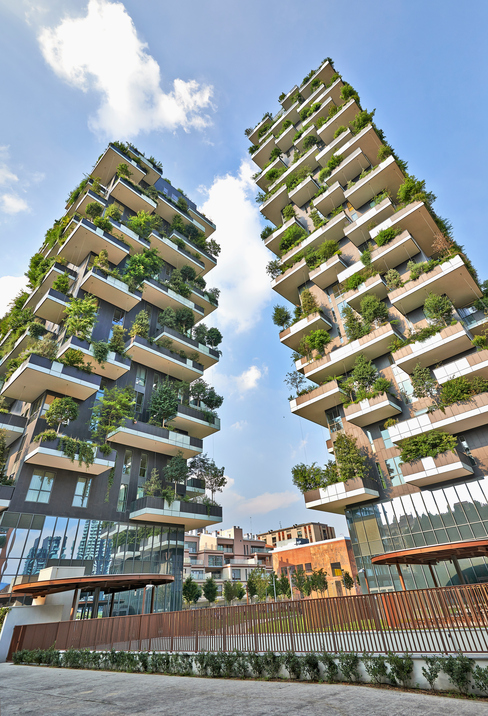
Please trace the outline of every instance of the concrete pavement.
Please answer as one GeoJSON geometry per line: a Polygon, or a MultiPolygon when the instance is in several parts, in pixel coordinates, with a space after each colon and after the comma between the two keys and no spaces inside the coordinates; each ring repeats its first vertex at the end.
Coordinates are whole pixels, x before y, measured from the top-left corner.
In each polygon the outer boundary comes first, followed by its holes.
{"type": "Polygon", "coordinates": [[[335,716],[442,716],[455,710],[456,716],[487,716],[488,703],[457,700],[427,695],[377,689],[358,686],[277,682],[246,681],[75,670],[13,665],[4,663],[0,667],[0,716],[117,716],[126,714],[148,716],[157,715],[188,716],[287,716],[316,716],[320,714],[335,716]]]}

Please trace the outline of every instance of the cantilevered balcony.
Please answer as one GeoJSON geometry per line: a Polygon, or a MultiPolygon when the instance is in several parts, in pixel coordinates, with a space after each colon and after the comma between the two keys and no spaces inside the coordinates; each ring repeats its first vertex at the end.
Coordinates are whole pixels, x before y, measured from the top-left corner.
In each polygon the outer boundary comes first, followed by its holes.
{"type": "Polygon", "coordinates": [[[137,164],[145,169],[146,173],[144,179],[146,183],[153,185],[158,179],[162,177],[162,167],[156,166],[151,160],[147,158],[138,150],[134,146],[129,146],[128,151],[130,157],[135,159],[137,164]]]}
{"type": "Polygon", "coordinates": [[[190,353],[197,353],[199,357],[195,360],[206,369],[218,362],[220,358],[220,351],[207,345],[204,345],[193,339],[188,337],[177,331],[166,326],[163,327],[154,338],[155,344],[160,340],[165,339],[171,341],[176,351],[184,350],[190,353]]]}
{"type": "MultiPolygon", "coordinates": [[[[376,224],[385,220],[395,212],[394,206],[389,198],[385,198],[378,204],[367,211],[346,227],[344,232],[348,239],[358,246],[362,244],[370,239],[370,231],[368,227],[373,223],[376,224]]],[[[397,264],[391,264],[391,267],[397,264]]]]}
{"type": "Polygon", "coordinates": [[[282,222],[281,213],[284,207],[289,203],[287,186],[284,185],[274,193],[261,205],[260,210],[264,217],[273,223],[277,226],[282,222]]]}
{"type": "MultiPolygon", "coordinates": [[[[346,186],[350,180],[359,175],[362,171],[367,169],[371,166],[370,161],[366,155],[362,152],[361,148],[357,148],[356,150],[344,158],[340,165],[333,170],[327,180],[328,185],[338,181],[341,185],[346,186]]],[[[336,156],[339,154],[340,150],[337,151],[336,156]]]]}
{"type": "Polygon", "coordinates": [[[111,219],[114,234],[116,233],[118,238],[122,237],[127,244],[131,255],[137,253],[141,253],[145,250],[151,248],[151,242],[147,239],[141,237],[124,224],[113,219],[111,219]]]}
{"type": "Polygon", "coordinates": [[[437,381],[441,384],[458,377],[464,377],[471,378],[477,376],[488,380],[488,350],[484,349],[458,359],[434,369],[434,374],[437,381]]]}
{"type": "Polygon", "coordinates": [[[344,203],[344,190],[342,186],[339,182],[335,181],[334,183],[330,183],[327,189],[320,194],[314,201],[314,207],[325,216],[335,210],[344,203]]]}
{"type": "Polygon", "coordinates": [[[485,426],[488,422],[488,393],[483,393],[474,396],[470,399],[448,406],[443,410],[437,410],[431,413],[426,413],[401,422],[389,428],[389,433],[392,441],[396,443],[404,439],[424,433],[434,429],[454,435],[479,427],[485,426]]]}
{"type": "Polygon", "coordinates": [[[136,421],[127,420],[125,425],[118,428],[107,436],[108,442],[119,444],[131,448],[138,448],[144,451],[174,456],[180,451],[186,460],[202,452],[203,448],[202,440],[160,427],[136,421]]]}
{"type": "Polygon", "coordinates": [[[145,211],[149,213],[153,213],[157,206],[156,202],[148,196],[140,189],[136,187],[124,178],[118,178],[109,189],[109,195],[136,213],[140,211],[145,211]]]}
{"type": "Polygon", "coordinates": [[[131,503],[129,518],[134,521],[182,525],[185,531],[202,528],[222,521],[222,507],[215,505],[209,505],[191,502],[175,501],[170,505],[162,498],[145,496],[131,503]]]}
{"type": "Polygon", "coordinates": [[[5,439],[6,447],[9,447],[16,440],[22,436],[27,423],[27,418],[22,416],[10,413],[0,413],[0,429],[5,431],[5,439]]]}
{"type": "Polygon", "coordinates": [[[162,256],[167,255],[169,263],[178,268],[186,263],[193,266],[198,275],[204,275],[217,265],[217,260],[212,255],[195,244],[182,234],[172,229],[168,237],[163,237],[153,230],[149,238],[152,246],[156,247],[162,256]],[[176,255],[175,250],[168,242],[176,245],[178,255],[176,255]],[[185,247],[181,247],[181,242],[185,242],[185,247]]]}
{"type": "Polygon", "coordinates": [[[0,513],[3,511],[8,509],[13,496],[14,490],[14,486],[6,485],[0,485],[0,513]]]}
{"type": "Polygon", "coordinates": [[[85,218],[78,222],[74,218],[65,231],[69,234],[64,242],[61,246],[56,245],[54,249],[57,254],[65,258],[68,262],[79,265],[84,258],[91,252],[98,255],[103,250],[107,251],[108,259],[112,264],[117,265],[121,262],[123,258],[129,255],[129,249],[127,245],[107,232],[95,226],[92,222],[85,218]]]}
{"type": "Polygon", "coordinates": [[[371,500],[380,498],[376,483],[370,479],[364,479],[356,478],[337,483],[324,488],[315,489],[304,493],[305,503],[306,507],[315,510],[338,514],[345,514],[345,509],[371,500]]]}
{"type": "Polygon", "coordinates": [[[343,228],[348,221],[344,212],[340,212],[339,214],[328,221],[323,225],[304,238],[299,244],[291,249],[283,255],[281,263],[285,264],[298,253],[306,249],[317,248],[324,243],[325,240],[339,241],[343,236],[343,228]]]}
{"type": "Polygon", "coordinates": [[[292,124],[277,137],[276,136],[275,142],[276,144],[282,152],[287,152],[293,145],[293,140],[296,133],[296,127],[292,124]]]}
{"type": "Polygon", "coordinates": [[[392,354],[393,358],[398,367],[410,374],[418,363],[424,367],[428,367],[446,360],[456,355],[458,355],[472,348],[472,344],[471,337],[461,323],[457,323],[454,325],[448,326],[438,333],[422,341],[415,342],[404,347],[392,354]]]}
{"type": "Polygon", "coordinates": [[[121,280],[108,275],[101,268],[92,268],[83,278],[81,284],[82,289],[102,300],[120,308],[125,311],[129,311],[141,301],[142,295],[140,291],[130,291],[127,284],[121,280]]]}
{"type": "Polygon", "coordinates": [[[272,281],[271,285],[274,290],[288,300],[295,304],[298,302],[298,288],[308,280],[310,270],[304,258],[272,281]]]}
{"type": "Polygon", "coordinates": [[[448,451],[438,455],[436,458],[428,457],[416,460],[412,462],[401,464],[401,469],[406,484],[410,484],[419,487],[424,487],[447,481],[468,477],[473,474],[473,468],[468,459],[465,455],[457,451],[448,451]]]}
{"type": "Polygon", "coordinates": [[[88,341],[84,341],[72,336],[62,344],[58,352],[58,358],[62,358],[66,353],[70,349],[78,351],[83,355],[83,361],[86,366],[91,365],[92,372],[110,380],[116,380],[129,371],[130,367],[130,359],[109,350],[106,361],[101,365],[95,358],[93,347],[88,341]]]}
{"type": "Polygon", "coordinates": [[[186,481],[186,494],[190,496],[204,495],[206,489],[205,484],[205,480],[196,478],[191,478],[186,481]]]}
{"type": "Polygon", "coordinates": [[[339,375],[351,370],[358,355],[362,353],[367,359],[373,360],[389,352],[389,347],[393,338],[401,338],[390,324],[385,324],[362,338],[330,351],[321,359],[308,361],[305,357],[295,363],[296,369],[315,382],[320,383],[330,376],[339,375]]]}
{"type": "Polygon", "coordinates": [[[314,179],[310,175],[294,189],[289,192],[289,197],[290,201],[294,202],[296,206],[301,207],[307,202],[311,200],[320,188],[314,179]]]}
{"type": "Polygon", "coordinates": [[[301,106],[297,100],[296,102],[289,107],[289,109],[282,113],[281,113],[272,126],[271,130],[274,135],[278,134],[282,128],[283,124],[288,120],[295,124],[299,121],[299,114],[301,110],[301,106]]]}
{"type": "Polygon", "coordinates": [[[115,466],[116,453],[114,451],[108,456],[103,455],[95,445],[95,458],[93,464],[88,466],[84,462],[80,465],[77,455],[73,460],[61,450],[61,439],[57,439],[52,441],[32,442],[30,446],[30,450],[25,459],[25,463],[35,465],[42,466],[48,469],[63,470],[91,475],[98,475],[107,471],[115,466]]]}
{"type": "Polygon", "coordinates": [[[359,208],[379,194],[385,189],[389,190],[392,196],[396,196],[399,188],[405,178],[403,173],[397,164],[393,156],[390,156],[364,177],[360,179],[350,188],[345,193],[345,197],[354,207],[359,208]]]}
{"type": "Polygon", "coordinates": [[[371,277],[361,284],[357,289],[351,290],[341,295],[341,301],[345,301],[356,310],[358,310],[362,299],[368,294],[372,294],[381,300],[385,298],[387,294],[387,288],[383,278],[379,274],[371,277]]]}
{"type": "Polygon", "coordinates": [[[407,231],[405,231],[386,244],[378,247],[371,252],[371,264],[380,271],[386,271],[390,268],[397,266],[401,263],[409,260],[419,252],[419,247],[411,236],[407,231]]]}
{"type": "Polygon", "coordinates": [[[327,428],[328,424],[324,413],[331,408],[342,404],[344,399],[344,394],[338,385],[337,381],[333,380],[318,387],[309,392],[290,401],[290,408],[292,413],[327,428]]]}
{"type": "Polygon", "coordinates": [[[340,126],[347,126],[354,118],[360,110],[354,99],[352,99],[346,104],[318,130],[318,135],[325,145],[329,145],[333,141],[335,132],[340,126]]]}
{"type": "MultiPolygon", "coordinates": [[[[218,308],[218,303],[211,300],[209,294],[202,290],[197,286],[192,286],[191,291],[190,300],[194,302],[198,302],[198,306],[203,309],[204,317],[206,317],[218,308]]],[[[193,305],[197,305],[196,303],[193,305]]]]}
{"type": "MultiPolygon", "coordinates": [[[[329,83],[335,71],[330,61],[326,60],[314,74],[309,79],[306,83],[299,87],[295,85],[280,102],[285,110],[291,106],[293,96],[299,91],[303,98],[307,99],[312,93],[312,84],[317,77],[325,84],[329,83]]],[[[328,93],[336,83],[341,83],[342,87],[342,82],[339,78],[328,90],[328,93]]]]}
{"type": "Polygon", "coordinates": [[[47,273],[44,277],[41,284],[30,294],[24,305],[24,309],[27,308],[33,309],[38,305],[42,298],[52,287],[57,278],[67,273],[71,285],[76,278],[76,272],[62,264],[56,262],[47,273]]]}
{"type": "Polygon", "coordinates": [[[307,138],[312,136],[317,138],[317,130],[314,124],[313,124],[307,128],[300,137],[295,143],[295,148],[300,152],[304,151],[305,148],[304,145],[307,138]]]}
{"type": "Polygon", "coordinates": [[[372,424],[401,414],[402,410],[395,400],[388,393],[383,393],[374,398],[366,399],[352,404],[344,409],[345,420],[359,427],[365,427],[372,424]]]}
{"type": "Polygon", "coordinates": [[[310,332],[320,329],[330,330],[332,326],[322,311],[317,311],[301,319],[287,328],[280,332],[280,342],[293,350],[297,350],[302,339],[310,332]]]}
{"type": "Polygon", "coordinates": [[[265,244],[266,247],[278,256],[281,256],[281,252],[279,248],[280,243],[286,230],[293,225],[301,229],[305,228],[298,222],[296,218],[292,218],[284,223],[279,229],[277,229],[266,239],[265,244]]]}
{"type": "Polygon", "coordinates": [[[371,123],[357,134],[353,136],[351,132],[343,132],[338,138],[343,137],[348,140],[343,142],[338,150],[335,151],[342,156],[347,157],[353,153],[359,148],[366,156],[372,166],[376,165],[378,152],[382,144],[372,125],[371,123]]]}
{"type": "Polygon", "coordinates": [[[56,361],[52,361],[32,353],[10,377],[5,383],[0,393],[6,397],[30,403],[36,400],[45,390],[84,401],[97,391],[100,385],[100,376],[92,375],[73,367],[64,365],[56,361]]]}
{"type": "Polygon", "coordinates": [[[404,286],[391,292],[389,297],[393,306],[405,314],[423,305],[429,293],[447,294],[455,307],[462,307],[470,304],[476,299],[481,297],[482,293],[461,256],[456,255],[413,281],[407,281],[404,286]]]}
{"type": "Polygon", "coordinates": [[[51,288],[47,293],[44,294],[34,309],[34,315],[54,324],[60,324],[65,316],[66,308],[69,302],[69,298],[64,294],[51,288]]]}
{"type": "Polygon", "coordinates": [[[186,432],[197,438],[203,439],[219,431],[220,429],[220,419],[216,416],[207,415],[200,409],[190,406],[179,404],[177,415],[169,422],[173,427],[186,432]]]}
{"type": "Polygon", "coordinates": [[[336,137],[317,154],[316,158],[318,162],[322,167],[326,166],[328,162],[335,153],[341,154],[342,146],[346,144],[353,135],[350,129],[347,129],[336,137]]]}
{"type": "Polygon", "coordinates": [[[309,273],[310,280],[316,285],[323,289],[336,283],[338,275],[344,270],[345,265],[339,255],[335,255],[309,273]]]}
{"type": "Polygon", "coordinates": [[[275,138],[272,133],[259,147],[251,156],[252,160],[263,170],[269,160],[271,152],[275,146],[275,138]]]}
{"type": "Polygon", "coordinates": [[[256,180],[256,184],[265,192],[268,188],[275,180],[270,180],[266,178],[267,173],[274,169],[280,169],[287,168],[287,166],[280,157],[278,157],[260,173],[256,180]]]}
{"type": "Polygon", "coordinates": [[[67,213],[71,216],[78,214],[84,216],[86,215],[86,209],[89,203],[96,203],[104,210],[108,203],[105,199],[90,188],[91,182],[75,201],[71,205],[67,206],[67,213]]]}
{"type": "Polygon", "coordinates": [[[116,148],[114,145],[110,144],[97,163],[92,171],[92,175],[99,178],[102,184],[107,185],[116,174],[117,168],[120,164],[126,164],[131,172],[131,180],[137,183],[144,179],[146,174],[132,158],[124,152],[116,148]]]}
{"type": "Polygon", "coordinates": [[[196,323],[204,317],[205,313],[203,306],[199,305],[175,292],[171,289],[154,279],[144,280],[142,298],[147,302],[163,310],[168,306],[176,310],[184,306],[189,308],[193,311],[196,323]]]}
{"type": "MultiPolygon", "coordinates": [[[[135,362],[157,371],[174,377],[180,380],[191,382],[203,376],[203,366],[190,358],[186,358],[171,350],[157,345],[156,342],[151,343],[146,339],[139,336],[135,336],[126,345],[126,352],[135,362]]],[[[189,353],[194,352],[189,349],[189,353]]]]}
{"type": "Polygon", "coordinates": [[[261,138],[259,135],[260,130],[267,124],[271,125],[274,122],[270,115],[265,115],[261,121],[257,123],[252,132],[247,136],[252,145],[258,144],[261,138]]]}
{"type": "MultiPolygon", "coordinates": [[[[6,351],[0,361],[0,375],[4,375],[6,371],[9,361],[16,358],[25,350],[34,344],[34,340],[30,335],[29,330],[26,330],[17,340],[9,351],[6,351]]],[[[9,331],[0,345],[4,351],[6,349],[6,343],[12,336],[11,330],[9,331]]]]}
{"type": "Polygon", "coordinates": [[[408,231],[425,254],[430,255],[432,251],[432,243],[439,231],[439,230],[426,206],[423,202],[413,202],[395,213],[372,229],[370,233],[371,238],[375,239],[379,232],[384,229],[392,228],[399,228],[403,231],[408,231]]]}

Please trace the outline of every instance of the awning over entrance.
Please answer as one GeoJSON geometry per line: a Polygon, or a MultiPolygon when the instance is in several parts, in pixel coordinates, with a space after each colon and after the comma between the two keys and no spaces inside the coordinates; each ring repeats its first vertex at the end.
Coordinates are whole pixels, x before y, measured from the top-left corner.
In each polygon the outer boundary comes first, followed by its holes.
{"type": "Polygon", "coordinates": [[[98,589],[107,594],[111,594],[132,589],[143,588],[148,585],[157,586],[174,582],[174,576],[147,573],[145,574],[120,574],[77,577],[73,577],[62,579],[39,581],[15,585],[12,589],[13,594],[30,595],[34,597],[44,597],[51,594],[74,590],[91,591],[98,589]]]}
{"type": "Polygon", "coordinates": [[[400,564],[436,564],[439,562],[481,556],[488,556],[488,539],[478,540],[462,541],[402,550],[394,552],[389,552],[382,555],[375,556],[371,560],[373,564],[387,565],[400,564]]]}

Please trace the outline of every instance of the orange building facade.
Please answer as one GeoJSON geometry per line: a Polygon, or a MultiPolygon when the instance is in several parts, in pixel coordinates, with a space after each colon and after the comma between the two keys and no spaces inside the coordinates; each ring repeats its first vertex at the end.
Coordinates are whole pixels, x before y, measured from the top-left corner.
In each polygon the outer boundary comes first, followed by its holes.
{"type": "MultiPolygon", "coordinates": [[[[323,568],[327,574],[328,588],[326,596],[336,596],[353,595],[361,592],[357,583],[357,569],[350,539],[341,537],[324,541],[300,545],[287,546],[273,550],[272,555],[273,570],[279,577],[283,574],[290,574],[301,568],[307,573],[323,568]],[[346,570],[354,580],[355,586],[349,591],[345,590],[342,579],[343,574],[346,570]]],[[[313,592],[311,596],[323,596],[313,592]]]]}

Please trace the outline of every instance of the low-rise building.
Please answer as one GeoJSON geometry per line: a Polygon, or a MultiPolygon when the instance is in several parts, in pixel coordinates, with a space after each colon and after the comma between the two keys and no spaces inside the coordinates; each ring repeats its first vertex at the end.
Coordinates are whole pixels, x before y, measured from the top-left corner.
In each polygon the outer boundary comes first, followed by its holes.
{"type": "Polygon", "coordinates": [[[256,535],[244,533],[242,528],[235,526],[226,530],[218,530],[210,532],[194,530],[185,534],[184,579],[190,576],[201,586],[209,576],[213,576],[217,583],[219,594],[222,594],[223,583],[228,580],[242,583],[245,588],[248,577],[252,570],[261,567],[270,573],[272,568],[270,553],[273,549],[265,545],[256,535]]]}
{"type": "Polygon", "coordinates": [[[328,589],[325,596],[343,596],[348,594],[353,595],[359,592],[357,584],[357,569],[350,539],[341,537],[313,543],[285,545],[274,549],[272,553],[272,566],[275,573],[279,576],[284,574],[291,575],[296,571],[302,569],[309,574],[322,568],[327,573],[328,589]],[[345,590],[343,583],[343,572],[348,572],[354,580],[354,587],[349,591],[345,590]]]}
{"type": "Polygon", "coordinates": [[[302,539],[312,543],[328,540],[335,538],[335,529],[327,524],[319,522],[311,522],[307,523],[295,524],[290,527],[280,528],[277,530],[271,530],[257,535],[258,539],[265,541],[268,546],[272,547],[281,546],[290,540],[302,539]]]}

